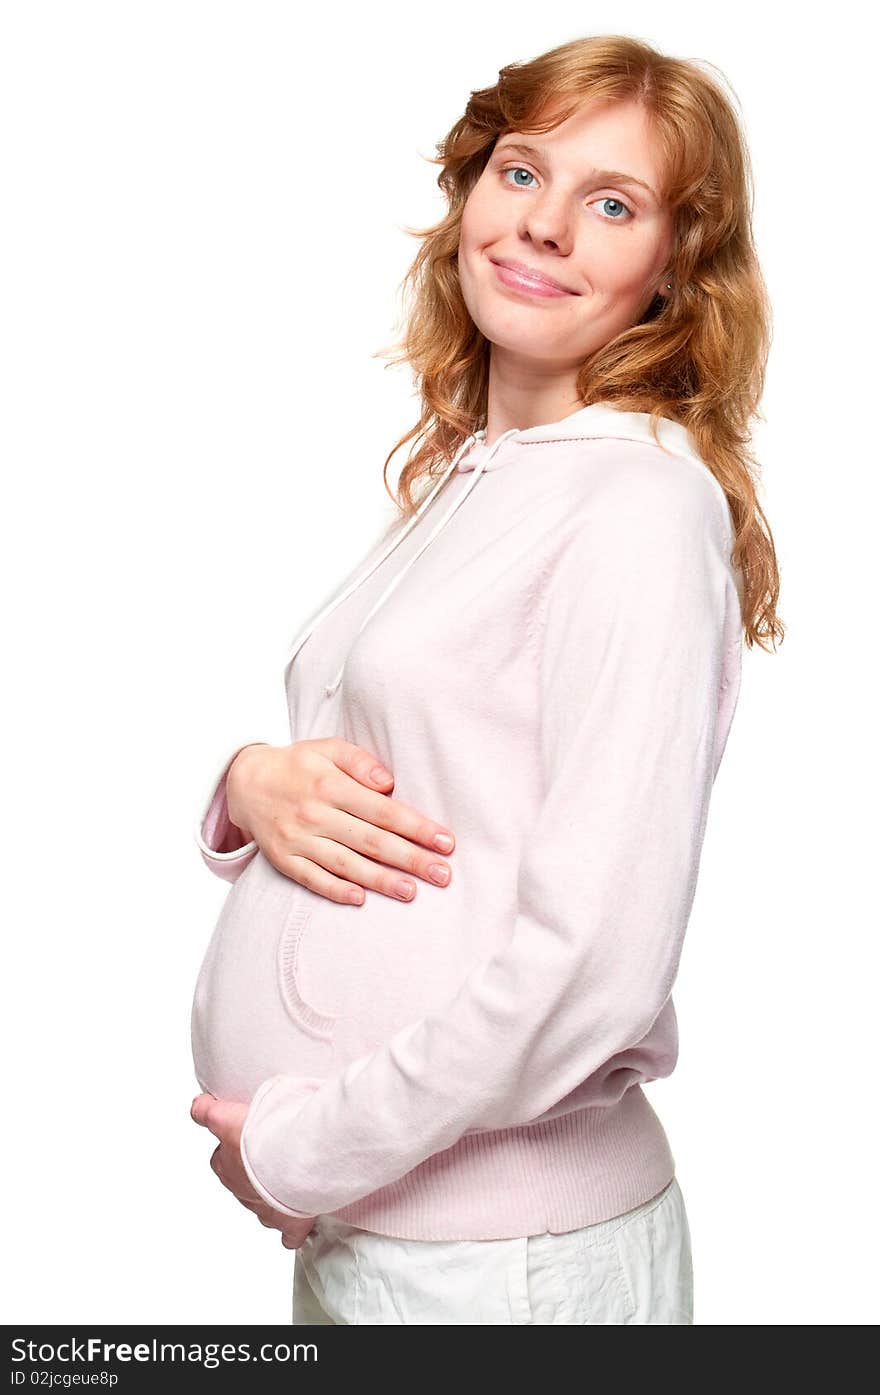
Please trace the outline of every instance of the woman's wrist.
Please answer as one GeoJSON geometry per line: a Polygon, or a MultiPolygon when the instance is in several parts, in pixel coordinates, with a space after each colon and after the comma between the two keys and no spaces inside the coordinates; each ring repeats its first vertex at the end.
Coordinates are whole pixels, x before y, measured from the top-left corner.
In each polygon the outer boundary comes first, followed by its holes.
{"type": "Polygon", "coordinates": [[[248,753],[253,751],[258,747],[265,747],[271,743],[259,742],[249,743],[238,752],[229,766],[226,779],[226,800],[230,823],[239,831],[246,842],[253,841],[253,833],[246,827],[246,821],[240,822],[236,815],[237,807],[238,781],[244,779],[243,768],[249,758],[248,753]]]}

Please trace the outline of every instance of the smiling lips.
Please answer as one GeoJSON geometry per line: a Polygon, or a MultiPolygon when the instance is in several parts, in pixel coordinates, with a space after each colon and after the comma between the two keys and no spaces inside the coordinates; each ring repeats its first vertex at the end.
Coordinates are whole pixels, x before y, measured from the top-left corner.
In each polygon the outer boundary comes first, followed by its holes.
{"type": "Polygon", "coordinates": [[[508,259],[492,259],[499,280],[514,289],[520,289],[540,296],[555,297],[574,295],[578,294],[552,278],[523,263],[508,259]]]}

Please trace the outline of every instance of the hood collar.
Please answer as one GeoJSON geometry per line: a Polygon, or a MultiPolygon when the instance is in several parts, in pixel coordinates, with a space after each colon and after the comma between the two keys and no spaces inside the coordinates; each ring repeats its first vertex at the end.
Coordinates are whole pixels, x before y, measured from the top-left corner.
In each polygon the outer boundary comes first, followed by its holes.
{"type": "MultiPolygon", "coordinates": [[[[588,405],[558,421],[522,430],[514,429],[505,433],[489,446],[485,444],[486,428],[474,433],[469,447],[458,460],[457,471],[466,472],[481,467],[486,471],[496,469],[518,457],[518,447],[539,443],[608,437],[655,444],[648,413],[620,411],[611,404],[601,402],[588,405]]],[[[656,425],[660,445],[672,454],[685,456],[702,462],[692,435],[684,425],[669,418],[661,418],[656,425]]]]}

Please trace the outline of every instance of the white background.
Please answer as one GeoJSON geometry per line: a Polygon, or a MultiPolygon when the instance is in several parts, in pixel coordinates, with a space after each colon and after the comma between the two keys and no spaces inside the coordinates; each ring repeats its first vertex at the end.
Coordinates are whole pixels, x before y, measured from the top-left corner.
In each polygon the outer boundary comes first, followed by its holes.
{"type": "Polygon", "coordinates": [[[780,566],[786,639],[776,655],[746,652],[741,699],[717,784],[676,994],[682,1053],[674,1076],[647,1089],[670,1137],[693,1233],[697,1324],[861,1324],[877,1322],[875,743],[877,380],[875,47],[852,3],[825,10],[695,4],[390,4],[302,7],[289,3],[30,3],[5,3],[0,22],[3,544],[5,658],[3,742],[4,1322],[289,1323],[293,1255],[222,1187],[207,1163],[217,1140],[191,1121],[190,1003],[196,974],[227,888],[203,866],[191,829],[219,759],[242,740],[289,741],[281,673],[289,641],[390,515],[381,475],[386,452],[417,417],[409,372],[375,356],[398,333],[398,287],[418,245],[404,228],[429,226],[444,210],[430,157],[474,89],[495,82],[500,67],[586,33],[623,32],[719,67],[741,104],[756,172],[756,237],[774,305],[774,342],[757,448],[780,566]]]}

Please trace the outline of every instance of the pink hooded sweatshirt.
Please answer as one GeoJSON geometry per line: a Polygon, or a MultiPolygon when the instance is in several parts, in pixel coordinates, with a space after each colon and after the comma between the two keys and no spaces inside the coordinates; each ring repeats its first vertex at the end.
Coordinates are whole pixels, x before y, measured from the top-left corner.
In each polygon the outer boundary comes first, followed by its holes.
{"type": "Polygon", "coordinates": [[[366,1230],[412,1239],[493,1239],[573,1229],[621,1214],[657,1194],[674,1177],[674,1155],[642,1085],[672,1073],[679,1049],[672,993],[695,888],[711,793],[738,699],[742,652],[742,577],[731,561],[734,527],[725,495],[681,424],[661,418],[655,442],[648,415],[594,403],[555,423],[507,431],[489,446],[482,431],[467,438],[412,520],[392,523],[357,570],[295,640],[284,672],[292,741],[337,735],[370,750],[395,773],[392,795],[453,829],[452,880],[444,889],[420,880],[409,904],[367,889],[363,907],[336,904],[282,875],[230,822],[225,801],[226,758],[197,823],[196,838],[207,865],[231,883],[198,978],[191,1014],[195,1073],[202,1090],[250,1105],[242,1133],[242,1161],[256,1191],[274,1208],[296,1218],[329,1213],[366,1230]]]}

